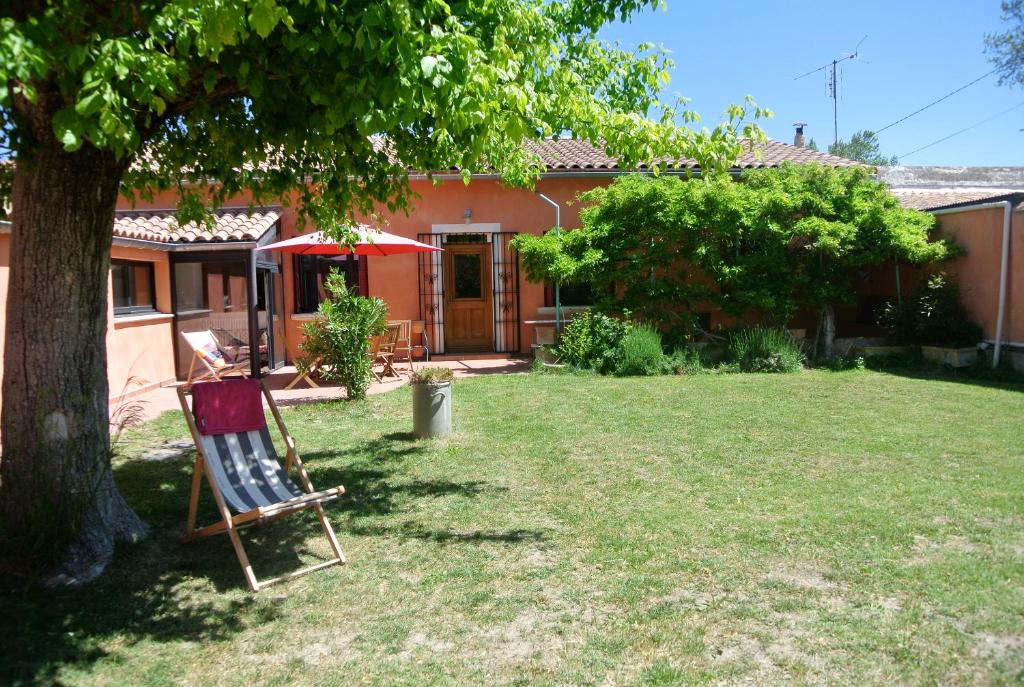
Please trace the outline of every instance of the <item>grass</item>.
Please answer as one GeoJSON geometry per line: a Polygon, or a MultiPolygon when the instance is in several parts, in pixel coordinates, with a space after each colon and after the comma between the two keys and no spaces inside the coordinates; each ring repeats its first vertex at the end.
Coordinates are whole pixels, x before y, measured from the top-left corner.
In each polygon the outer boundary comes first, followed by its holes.
{"type": "MultiPolygon", "coordinates": [[[[317,486],[345,483],[350,493],[329,511],[351,562],[251,596],[225,538],[179,546],[189,484],[190,460],[145,461],[132,458],[150,445],[185,436],[180,416],[169,414],[126,437],[115,475],[127,499],[155,528],[149,541],[122,549],[102,580],[79,590],[4,592],[0,622],[6,640],[0,682],[78,685],[451,685],[667,685],[700,683],[893,684],[1009,684],[1024,681],[1024,387],[898,376],[867,371],[789,375],[712,375],[631,379],[562,375],[501,376],[457,381],[454,392],[456,434],[448,441],[412,441],[408,388],[353,405],[335,402],[284,411],[317,486]]],[[[327,554],[311,513],[247,533],[256,571],[263,576],[327,554]]]]}

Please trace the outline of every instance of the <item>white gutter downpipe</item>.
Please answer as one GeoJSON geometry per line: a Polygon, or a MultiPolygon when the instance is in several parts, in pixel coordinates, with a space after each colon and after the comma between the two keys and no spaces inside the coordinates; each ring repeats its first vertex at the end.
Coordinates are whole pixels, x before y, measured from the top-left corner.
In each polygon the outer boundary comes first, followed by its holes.
{"type": "Polygon", "coordinates": [[[977,210],[1003,208],[1004,214],[1003,220],[999,286],[995,338],[992,367],[995,368],[999,366],[1003,341],[1003,335],[1007,286],[1008,282],[1008,266],[1011,232],[1012,210],[1013,203],[1008,200],[930,211],[934,215],[941,215],[965,212],[977,210]]]}
{"type": "MultiPolygon", "coordinates": [[[[560,341],[561,327],[561,320],[560,284],[557,280],[554,285],[555,307],[556,342],[560,341]]],[[[560,236],[560,205],[545,195],[539,192],[535,192],[537,196],[555,208],[555,232],[556,236],[560,236]]]]}

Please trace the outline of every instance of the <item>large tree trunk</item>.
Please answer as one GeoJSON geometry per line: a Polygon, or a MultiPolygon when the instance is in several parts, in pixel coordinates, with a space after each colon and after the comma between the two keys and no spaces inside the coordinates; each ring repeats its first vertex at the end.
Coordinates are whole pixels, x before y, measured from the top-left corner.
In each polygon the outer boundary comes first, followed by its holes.
{"type": "Polygon", "coordinates": [[[51,139],[18,154],[13,193],[13,216],[2,392],[2,458],[0,462],[0,513],[19,561],[47,574],[51,581],[76,584],[98,576],[111,559],[115,542],[140,539],[147,529],[118,493],[112,478],[106,362],[107,301],[112,222],[124,161],[88,145],[71,154],[51,139]]]}

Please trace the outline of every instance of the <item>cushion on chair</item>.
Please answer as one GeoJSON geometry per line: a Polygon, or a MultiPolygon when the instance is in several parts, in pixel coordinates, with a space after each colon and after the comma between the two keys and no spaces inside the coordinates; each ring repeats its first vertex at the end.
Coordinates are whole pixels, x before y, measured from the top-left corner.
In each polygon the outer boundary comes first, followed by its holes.
{"type": "Polygon", "coordinates": [[[227,365],[232,362],[231,356],[226,352],[213,343],[207,343],[202,346],[200,353],[213,368],[219,369],[227,365]]]}
{"type": "Polygon", "coordinates": [[[261,383],[257,380],[249,379],[225,379],[221,381],[202,382],[194,384],[191,389],[193,398],[193,411],[200,434],[210,435],[257,431],[267,426],[263,408],[261,383]]]}

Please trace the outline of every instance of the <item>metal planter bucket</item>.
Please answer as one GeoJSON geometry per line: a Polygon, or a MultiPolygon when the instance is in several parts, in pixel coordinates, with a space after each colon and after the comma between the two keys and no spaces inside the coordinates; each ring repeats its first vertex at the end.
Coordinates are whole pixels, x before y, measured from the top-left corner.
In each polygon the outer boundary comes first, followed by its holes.
{"type": "Polygon", "coordinates": [[[444,382],[412,384],[413,406],[413,433],[418,438],[425,438],[442,437],[451,433],[451,381],[444,382]]]}

